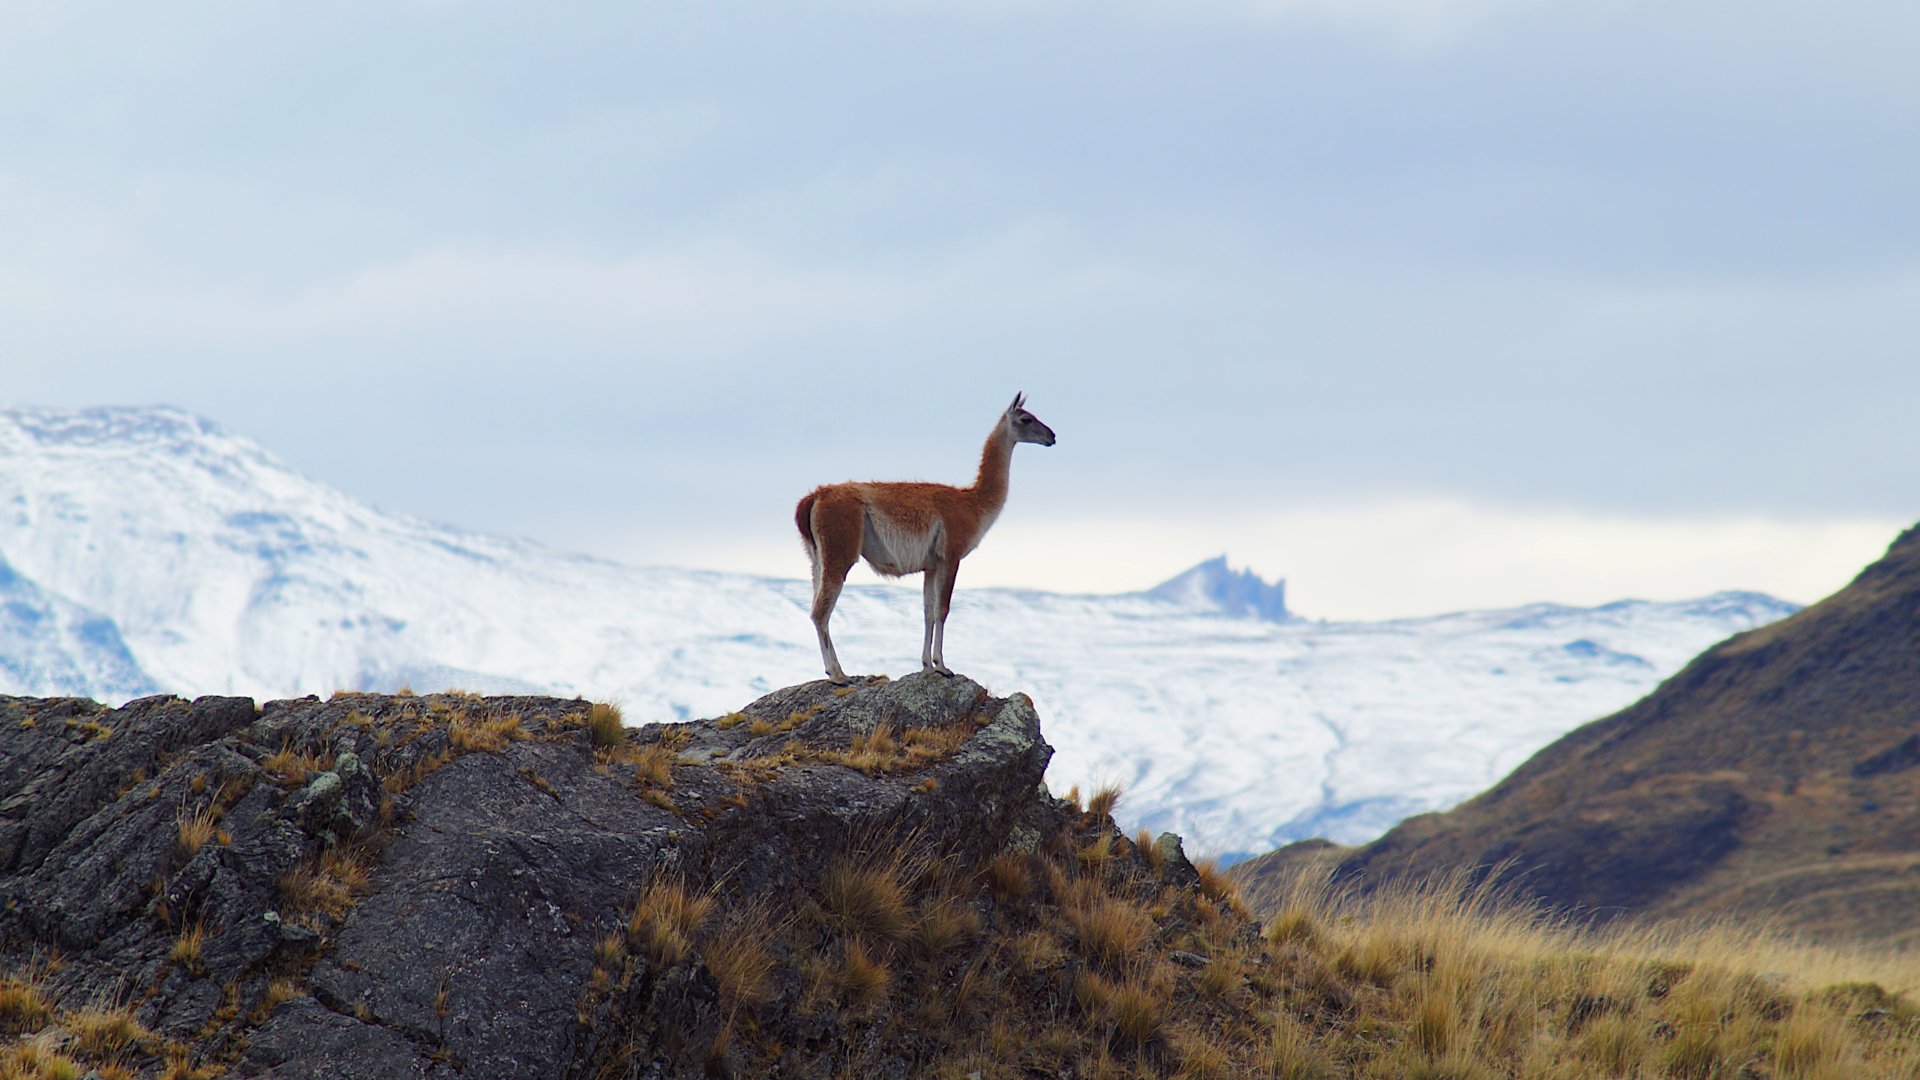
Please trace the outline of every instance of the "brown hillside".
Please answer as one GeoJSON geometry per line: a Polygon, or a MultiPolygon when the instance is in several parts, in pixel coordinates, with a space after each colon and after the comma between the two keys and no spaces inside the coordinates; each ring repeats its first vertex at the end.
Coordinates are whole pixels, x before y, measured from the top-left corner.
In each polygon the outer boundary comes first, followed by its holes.
{"type": "Polygon", "coordinates": [[[1920,527],[1915,527],[1838,594],[1779,623],[1735,636],[1704,653],[1646,698],[1616,715],[1585,725],[1543,750],[1491,790],[1451,811],[1411,818],[1372,844],[1351,850],[1308,841],[1236,867],[1256,908],[1303,866],[1332,867],[1335,877],[1368,885],[1405,877],[1509,864],[1512,880],[1536,899],[1598,922],[1638,913],[1660,918],[1732,914],[1825,938],[1852,937],[1908,942],[1920,939],[1920,604],[1920,527]]]}

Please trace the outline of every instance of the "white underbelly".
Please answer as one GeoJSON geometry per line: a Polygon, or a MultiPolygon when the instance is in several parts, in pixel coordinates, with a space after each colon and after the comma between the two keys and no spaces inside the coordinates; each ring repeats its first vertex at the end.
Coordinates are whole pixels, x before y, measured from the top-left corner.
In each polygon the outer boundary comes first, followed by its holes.
{"type": "Polygon", "coordinates": [[[898,576],[926,570],[938,541],[940,529],[937,523],[930,529],[917,530],[902,528],[873,514],[867,514],[861,552],[863,557],[876,572],[890,576],[898,576]]]}

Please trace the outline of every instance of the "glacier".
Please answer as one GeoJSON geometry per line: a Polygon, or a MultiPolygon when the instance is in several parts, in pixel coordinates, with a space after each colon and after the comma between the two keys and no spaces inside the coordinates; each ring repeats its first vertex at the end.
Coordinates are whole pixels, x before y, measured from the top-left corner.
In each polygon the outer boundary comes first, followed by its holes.
{"type": "MultiPolygon", "coordinates": [[[[254,441],[172,408],[0,409],[0,692],[85,695],[115,703],[154,692],[289,697],[355,689],[576,695],[620,703],[630,723],[719,715],[774,688],[820,676],[806,581],[666,567],[636,567],[385,512],[299,474],[254,441]]],[[[1285,610],[1283,587],[1215,558],[1158,587],[1122,595],[1068,595],[1013,589],[960,589],[946,633],[949,662],[998,693],[1025,691],[1035,699],[1057,751],[1048,775],[1055,789],[1119,784],[1125,793],[1116,815],[1130,827],[1180,832],[1193,849],[1231,859],[1306,837],[1367,841],[1410,814],[1445,808],[1480,791],[1568,729],[1631,703],[1714,641],[1790,614],[1796,605],[1748,591],[1673,602],[1624,601],[1591,608],[1549,605],[1365,623],[1305,620],[1285,610]]],[[[850,674],[917,671],[922,594],[917,583],[848,586],[834,617],[836,643],[850,674]]],[[[769,510],[770,528],[785,525],[784,507],[769,510]]]]}

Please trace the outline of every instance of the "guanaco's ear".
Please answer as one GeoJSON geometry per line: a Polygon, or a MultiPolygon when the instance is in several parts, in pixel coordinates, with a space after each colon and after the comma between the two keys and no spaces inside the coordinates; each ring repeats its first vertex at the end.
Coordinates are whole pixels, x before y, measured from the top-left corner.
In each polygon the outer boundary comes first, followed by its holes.
{"type": "Polygon", "coordinates": [[[1015,397],[1008,411],[1010,412],[1018,409],[1022,407],[1024,400],[1024,392],[1017,392],[1015,397]]]}

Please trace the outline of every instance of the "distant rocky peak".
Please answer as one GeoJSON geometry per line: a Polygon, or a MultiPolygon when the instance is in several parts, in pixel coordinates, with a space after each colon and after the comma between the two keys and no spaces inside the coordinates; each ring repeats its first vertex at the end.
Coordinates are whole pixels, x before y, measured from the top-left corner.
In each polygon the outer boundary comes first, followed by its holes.
{"type": "Polygon", "coordinates": [[[1144,595],[1188,606],[1205,608],[1236,616],[1249,616],[1276,622],[1288,621],[1292,617],[1285,605],[1285,580],[1266,581],[1249,569],[1233,570],[1224,554],[1205,561],[1146,591],[1144,595]]]}

